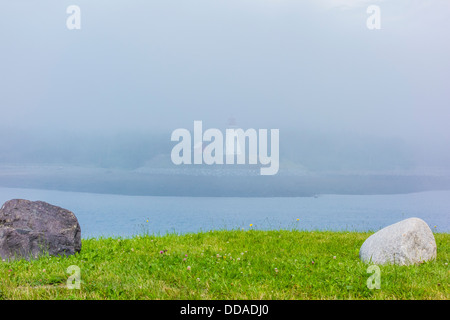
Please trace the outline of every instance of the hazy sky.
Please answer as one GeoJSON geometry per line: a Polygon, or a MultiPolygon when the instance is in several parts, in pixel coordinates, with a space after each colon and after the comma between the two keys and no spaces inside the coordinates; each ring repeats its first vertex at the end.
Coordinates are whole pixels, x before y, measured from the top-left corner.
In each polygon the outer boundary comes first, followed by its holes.
{"type": "Polygon", "coordinates": [[[238,125],[244,128],[285,128],[323,132],[346,132],[401,137],[412,141],[423,137],[443,143],[450,142],[449,120],[450,116],[450,0],[387,0],[383,1],[333,0],[300,1],[288,0],[207,0],[39,1],[1,1],[0,7],[0,105],[3,125],[14,130],[47,131],[65,129],[76,131],[157,130],[173,130],[180,127],[191,128],[194,120],[202,120],[206,127],[225,127],[230,116],[236,117],[238,125]],[[81,30],[68,30],[66,26],[66,8],[73,3],[81,7],[81,30]],[[378,4],[381,9],[381,30],[369,30],[366,26],[368,4],[378,4]]]}

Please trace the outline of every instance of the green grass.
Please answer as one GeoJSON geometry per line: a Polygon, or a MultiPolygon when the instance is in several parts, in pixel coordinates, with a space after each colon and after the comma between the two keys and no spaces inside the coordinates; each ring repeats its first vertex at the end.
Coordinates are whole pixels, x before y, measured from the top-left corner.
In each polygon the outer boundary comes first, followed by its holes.
{"type": "Polygon", "coordinates": [[[67,257],[44,257],[31,261],[22,260],[0,263],[0,299],[204,299],[432,299],[449,299],[449,286],[450,234],[435,233],[438,251],[436,260],[413,266],[381,266],[381,289],[367,289],[367,279],[372,275],[366,271],[368,266],[358,259],[359,248],[370,233],[318,231],[286,231],[237,230],[232,231],[214,231],[184,235],[170,234],[162,236],[143,235],[125,239],[115,238],[83,239],[81,253],[67,257]],[[72,265],[78,266],[81,271],[81,289],[68,289],[66,285],[69,275],[65,270],[72,265]]]}

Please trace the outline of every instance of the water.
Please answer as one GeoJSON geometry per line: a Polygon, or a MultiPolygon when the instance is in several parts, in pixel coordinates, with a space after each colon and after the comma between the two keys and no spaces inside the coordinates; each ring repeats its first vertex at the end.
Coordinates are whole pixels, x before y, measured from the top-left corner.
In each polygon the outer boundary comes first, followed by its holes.
{"type": "Polygon", "coordinates": [[[159,234],[170,232],[182,233],[204,231],[215,229],[249,229],[252,223],[256,229],[287,229],[324,230],[375,231],[397,221],[411,217],[417,217],[425,220],[432,229],[438,232],[450,232],[450,191],[433,191],[407,194],[385,195],[323,195],[316,197],[266,198],[198,197],[162,197],[111,195],[29,189],[0,188],[0,203],[15,198],[45,201],[62,207],[74,212],[80,223],[83,238],[106,236],[116,236],[129,237],[146,231],[159,234]]]}

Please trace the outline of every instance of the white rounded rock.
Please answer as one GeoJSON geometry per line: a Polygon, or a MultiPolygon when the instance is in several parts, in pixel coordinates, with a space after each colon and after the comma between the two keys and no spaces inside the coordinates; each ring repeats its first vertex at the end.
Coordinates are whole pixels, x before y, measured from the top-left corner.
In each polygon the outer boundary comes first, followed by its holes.
{"type": "Polygon", "coordinates": [[[361,260],[367,263],[380,264],[388,264],[407,265],[419,263],[430,260],[435,259],[437,250],[435,239],[433,234],[426,222],[418,218],[409,218],[388,226],[371,235],[363,244],[360,249],[359,256],[361,260]]]}

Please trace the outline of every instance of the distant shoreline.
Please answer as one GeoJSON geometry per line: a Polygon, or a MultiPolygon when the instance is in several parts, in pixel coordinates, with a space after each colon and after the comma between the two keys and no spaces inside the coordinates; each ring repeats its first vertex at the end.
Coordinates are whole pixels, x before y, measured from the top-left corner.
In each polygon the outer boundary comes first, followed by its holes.
{"type": "Polygon", "coordinates": [[[185,173],[151,173],[129,170],[113,170],[98,168],[48,167],[6,167],[0,168],[0,187],[53,190],[105,194],[147,196],[225,197],[308,197],[323,194],[358,195],[372,195],[403,194],[426,191],[443,190],[450,190],[450,176],[428,175],[383,174],[369,173],[365,174],[349,173],[329,173],[281,174],[273,176],[263,176],[248,174],[252,171],[211,171],[211,175],[206,168],[205,174],[185,173]]]}

